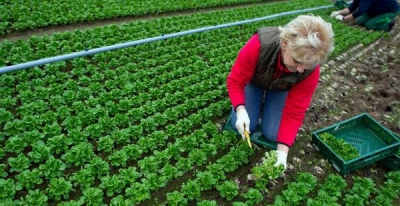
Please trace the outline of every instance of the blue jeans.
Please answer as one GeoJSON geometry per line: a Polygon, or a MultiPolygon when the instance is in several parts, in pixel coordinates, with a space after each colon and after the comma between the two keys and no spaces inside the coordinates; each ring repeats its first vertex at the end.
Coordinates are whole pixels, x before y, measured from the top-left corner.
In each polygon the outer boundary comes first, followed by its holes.
{"type": "MultiPolygon", "coordinates": [[[[262,111],[261,122],[260,124],[263,136],[268,140],[276,142],[281,119],[283,110],[288,92],[287,90],[265,90],[257,86],[251,84],[247,84],[245,88],[245,106],[250,119],[250,132],[254,131],[258,125],[261,111],[262,111]]],[[[231,115],[231,121],[232,127],[236,129],[236,121],[237,119],[235,111],[233,107],[231,115]]]]}

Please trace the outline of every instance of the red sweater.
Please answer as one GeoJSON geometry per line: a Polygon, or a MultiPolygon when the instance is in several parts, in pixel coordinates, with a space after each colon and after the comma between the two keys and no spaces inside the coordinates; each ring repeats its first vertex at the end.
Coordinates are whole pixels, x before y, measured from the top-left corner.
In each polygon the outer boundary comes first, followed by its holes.
{"type": "MultiPolygon", "coordinates": [[[[305,117],[305,113],[309,106],[313,95],[317,87],[320,74],[320,66],[318,65],[312,73],[307,78],[291,87],[288,94],[283,111],[280,126],[278,133],[277,142],[291,147],[294,141],[298,131],[305,117]]],[[[237,58],[227,78],[227,87],[230,100],[235,109],[238,105],[245,105],[245,94],[244,89],[247,83],[251,81],[255,72],[260,50],[260,42],[257,34],[256,34],[250,38],[244,47],[240,50],[237,58]]],[[[280,72],[291,72],[278,59],[278,64],[274,73],[274,77],[280,72]]]]}

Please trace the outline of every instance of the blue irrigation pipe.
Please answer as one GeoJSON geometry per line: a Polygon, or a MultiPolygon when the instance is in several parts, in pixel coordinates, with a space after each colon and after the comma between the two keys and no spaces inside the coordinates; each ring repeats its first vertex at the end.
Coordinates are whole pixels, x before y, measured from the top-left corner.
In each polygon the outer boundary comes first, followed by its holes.
{"type": "Polygon", "coordinates": [[[51,57],[28,62],[0,68],[0,74],[10,72],[42,65],[55,62],[62,61],[85,56],[92,55],[99,53],[125,48],[139,45],[147,43],[185,35],[218,29],[246,24],[271,19],[282,16],[295,14],[313,11],[322,9],[326,9],[334,7],[332,4],[328,6],[324,6],[294,11],[286,12],[258,18],[230,23],[223,24],[212,26],[205,27],[191,30],[185,31],[164,35],[134,41],[112,45],[73,53],[51,57]]]}

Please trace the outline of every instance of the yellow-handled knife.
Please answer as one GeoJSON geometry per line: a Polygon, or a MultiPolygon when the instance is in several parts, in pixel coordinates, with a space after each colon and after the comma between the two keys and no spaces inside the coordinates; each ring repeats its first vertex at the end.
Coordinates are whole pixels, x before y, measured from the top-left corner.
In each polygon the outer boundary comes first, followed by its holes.
{"type": "Polygon", "coordinates": [[[249,147],[252,148],[251,142],[250,139],[250,135],[249,134],[245,129],[244,134],[247,140],[249,147]]]}

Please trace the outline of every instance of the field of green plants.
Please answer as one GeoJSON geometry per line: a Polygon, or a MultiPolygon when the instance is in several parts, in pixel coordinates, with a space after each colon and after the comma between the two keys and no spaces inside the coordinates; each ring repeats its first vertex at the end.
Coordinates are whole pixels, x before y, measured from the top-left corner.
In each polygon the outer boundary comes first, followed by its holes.
{"type": "MultiPolygon", "coordinates": [[[[391,205],[400,192],[400,173],[388,171],[379,183],[370,178],[353,175],[349,181],[332,170],[330,174],[317,177],[311,173],[300,171],[287,177],[263,176],[271,179],[264,184],[242,185],[237,183],[237,177],[241,174],[257,173],[256,164],[268,150],[250,147],[233,133],[220,130],[220,126],[229,113],[231,108],[225,85],[226,77],[240,49],[257,28],[265,25],[276,26],[287,23],[297,15],[286,15],[278,18],[153,42],[127,48],[21,70],[0,75],[0,203],[6,205],[223,205],[391,205]],[[273,188],[277,181],[281,183],[281,187],[273,188]]],[[[254,0],[210,0],[196,1],[170,0],[128,1],[124,0],[48,1],[33,1],[25,2],[2,0],[0,8],[0,68],[30,61],[188,30],[261,17],[286,12],[328,5],[331,1],[321,0],[268,1],[254,0]],[[216,8],[212,10],[128,22],[118,25],[108,25],[86,30],[74,30],[46,35],[34,35],[27,38],[11,41],[6,38],[15,33],[59,26],[127,16],[157,15],[165,12],[194,11],[206,8],[216,8]],[[228,6],[243,5],[234,9],[228,6]]],[[[311,12],[333,23],[336,44],[333,58],[360,43],[366,46],[389,35],[349,26],[330,18],[331,8],[311,12]]]]}

